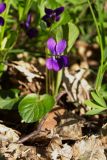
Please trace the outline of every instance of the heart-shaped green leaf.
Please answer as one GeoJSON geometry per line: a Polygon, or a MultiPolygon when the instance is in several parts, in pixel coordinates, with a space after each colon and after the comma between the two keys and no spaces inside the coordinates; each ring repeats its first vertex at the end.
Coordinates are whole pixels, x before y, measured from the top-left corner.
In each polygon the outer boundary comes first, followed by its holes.
{"type": "Polygon", "coordinates": [[[22,118],[24,122],[31,123],[37,121],[42,118],[45,114],[49,112],[55,103],[54,98],[50,95],[46,94],[42,95],[32,94],[34,93],[30,94],[24,97],[19,104],[19,113],[22,118]]]}

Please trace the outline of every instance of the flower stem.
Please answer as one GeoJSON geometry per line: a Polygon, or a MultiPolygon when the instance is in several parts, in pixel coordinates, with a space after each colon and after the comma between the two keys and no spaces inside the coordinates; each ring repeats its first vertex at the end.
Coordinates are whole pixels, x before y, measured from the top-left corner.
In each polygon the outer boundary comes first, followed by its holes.
{"type": "Polygon", "coordinates": [[[55,93],[55,87],[56,75],[53,70],[52,72],[51,70],[51,74],[52,82],[51,80],[52,84],[52,94],[54,97],[55,93]]]}
{"type": "Polygon", "coordinates": [[[48,77],[49,79],[48,74],[49,76],[48,72],[49,74],[47,67],[46,69],[46,91],[47,95],[49,91],[48,90],[48,86],[49,88],[48,83],[49,82],[48,79],[49,81],[48,77]]]}
{"type": "Polygon", "coordinates": [[[63,70],[62,68],[57,74],[56,81],[55,96],[59,95],[58,94],[59,88],[62,80],[63,70]]]}

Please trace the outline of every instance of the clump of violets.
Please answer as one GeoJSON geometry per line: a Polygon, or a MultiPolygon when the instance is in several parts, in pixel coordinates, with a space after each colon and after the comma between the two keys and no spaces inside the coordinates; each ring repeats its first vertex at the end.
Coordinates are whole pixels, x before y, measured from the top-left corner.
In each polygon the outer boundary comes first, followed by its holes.
{"type": "MultiPolygon", "coordinates": [[[[0,14],[4,12],[6,8],[6,4],[4,3],[0,3],[0,14]]],[[[3,26],[4,24],[4,18],[0,16],[0,26],[3,26]]]]}
{"type": "Polygon", "coordinates": [[[36,37],[38,32],[37,29],[31,26],[31,13],[28,13],[27,20],[23,23],[21,25],[25,31],[29,38],[33,38],[36,37]]]}
{"type": "Polygon", "coordinates": [[[62,69],[63,67],[67,67],[69,65],[69,61],[67,56],[61,54],[64,52],[64,51],[66,47],[66,41],[64,40],[62,40],[57,43],[56,42],[53,38],[49,38],[47,42],[47,46],[49,50],[50,50],[52,55],[51,56],[51,57],[46,60],[46,67],[50,70],[58,71],[62,69]]]}
{"type": "Polygon", "coordinates": [[[57,8],[54,10],[47,8],[45,8],[45,14],[46,12],[45,17],[44,15],[42,19],[46,22],[47,26],[48,27],[49,27],[55,22],[56,22],[60,20],[60,14],[64,11],[64,7],[61,7],[57,8]]]}

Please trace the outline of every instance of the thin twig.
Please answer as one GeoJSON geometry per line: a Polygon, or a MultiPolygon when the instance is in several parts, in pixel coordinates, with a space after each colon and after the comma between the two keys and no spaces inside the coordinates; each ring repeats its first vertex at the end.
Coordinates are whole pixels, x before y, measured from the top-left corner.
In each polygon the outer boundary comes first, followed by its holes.
{"type": "Polygon", "coordinates": [[[46,114],[43,118],[39,124],[37,128],[38,129],[34,131],[28,135],[22,138],[17,142],[20,143],[25,143],[23,142],[27,141],[35,136],[37,136],[41,130],[42,127],[44,123],[47,118],[48,114],[46,114]]]}

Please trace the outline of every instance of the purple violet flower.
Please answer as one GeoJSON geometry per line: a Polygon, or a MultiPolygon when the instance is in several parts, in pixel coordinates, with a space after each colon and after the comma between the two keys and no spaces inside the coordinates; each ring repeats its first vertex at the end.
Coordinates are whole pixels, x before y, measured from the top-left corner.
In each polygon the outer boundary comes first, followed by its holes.
{"type": "Polygon", "coordinates": [[[49,38],[51,39],[48,39],[47,44],[48,49],[51,51],[52,55],[52,57],[48,58],[46,61],[46,67],[50,70],[58,71],[64,67],[67,67],[69,65],[69,61],[67,56],[63,55],[61,55],[64,51],[66,47],[66,41],[64,40],[62,40],[57,43],[55,41],[53,38],[49,38]]]}
{"type": "MultiPolygon", "coordinates": [[[[6,4],[4,3],[0,3],[0,13],[1,15],[2,11],[3,13],[6,8],[6,4]]],[[[3,17],[0,16],[0,26],[3,26],[4,25],[4,21],[3,17]]]]}
{"type": "Polygon", "coordinates": [[[58,8],[57,8],[54,10],[46,8],[45,7],[45,11],[46,15],[45,16],[44,15],[42,19],[46,22],[48,27],[50,27],[52,24],[53,23],[56,21],[59,21],[60,19],[60,14],[64,11],[64,7],[60,7],[58,8]]]}
{"type": "Polygon", "coordinates": [[[29,38],[33,38],[36,37],[36,36],[38,32],[36,28],[32,27],[31,26],[31,13],[29,13],[27,17],[27,18],[26,22],[22,23],[21,25],[22,27],[25,31],[29,38]]]}

